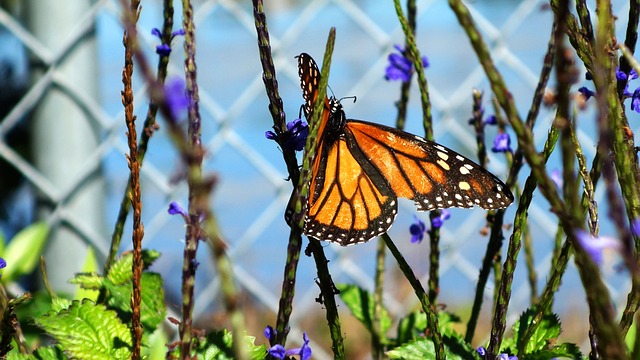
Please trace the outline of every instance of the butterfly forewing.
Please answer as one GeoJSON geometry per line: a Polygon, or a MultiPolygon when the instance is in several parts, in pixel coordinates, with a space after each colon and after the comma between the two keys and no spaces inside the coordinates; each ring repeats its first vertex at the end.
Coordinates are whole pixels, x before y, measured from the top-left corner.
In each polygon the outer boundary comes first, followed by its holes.
{"type": "Polygon", "coordinates": [[[475,206],[490,209],[504,208],[513,202],[513,195],[502,182],[488,171],[458,153],[443,146],[414,135],[387,126],[349,119],[345,128],[348,141],[354,153],[359,152],[363,154],[361,161],[370,162],[381,175],[388,181],[396,196],[414,200],[421,211],[455,207],[469,208],[475,206]]]}

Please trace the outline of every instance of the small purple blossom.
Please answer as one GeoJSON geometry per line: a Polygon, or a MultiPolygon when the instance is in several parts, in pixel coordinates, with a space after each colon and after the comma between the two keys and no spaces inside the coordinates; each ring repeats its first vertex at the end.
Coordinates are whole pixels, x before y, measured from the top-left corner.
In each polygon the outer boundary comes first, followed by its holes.
{"type": "Polygon", "coordinates": [[[168,209],[168,213],[171,215],[174,215],[179,214],[186,217],[189,214],[176,202],[171,202],[168,209]]]}
{"type": "Polygon", "coordinates": [[[619,251],[621,250],[621,242],[614,238],[605,236],[595,237],[591,236],[588,232],[578,228],[575,232],[576,239],[587,253],[597,265],[601,265],[603,260],[603,250],[608,249],[619,251]]]}
{"type": "MultiPolygon", "coordinates": [[[[385,71],[385,80],[401,80],[404,82],[409,82],[412,72],[412,61],[405,55],[406,51],[399,45],[393,45],[400,54],[394,53],[389,54],[388,58],[389,64],[385,71]]],[[[422,59],[422,64],[424,68],[428,67],[429,63],[427,57],[423,56],[422,59]]]]}
{"type": "Polygon", "coordinates": [[[5,259],[1,258],[0,259],[0,269],[4,268],[6,267],[6,263],[5,259]]]}
{"type": "Polygon", "coordinates": [[[634,219],[631,224],[631,231],[634,236],[639,237],[640,237],[640,217],[634,219]]]}
{"type": "Polygon", "coordinates": [[[185,222],[185,223],[189,223],[189,217],[188,212],[183,209],[176,201],[170,203],[168,210],[168,214],[173,215],[181,215],[185,222]]]}
{"type": "MultiPolygon", "coordinates": [[[[508,354],[504,353],[503,353],[498,356],[498,359],[503,360],[518,360],[517,356],[509,356],[508,354]]],[[[488,354],[485,348],[481,346],[476,349],[476,350],[481,357],[486,358],[486,357],[488,354]]]]}
{"type": "Polygon", "coordinates": [[[285,149],[290,150],[300,151],[304,148],[309,131],[308,124],[300,119],[296,119],[286,124],[287,131],[279,135],[272,131],[265,131],[265,138],[276,141],[285,149]]]}
{"type": "Polygon", "coordinates": [[[419,243],[423,240],[425,232],[427,231],[425,223],[418,218],[418,217],[414,215],[415,223],[411,224],[409,230],[412,236],[411,239],[411,243],[419,243]]]}
{"type": "Polygon", "coordinates": [[[443,225],[444,221],[448,220],[449,219],[451,215],[449,210],[447,209],[442,209],[440,214],[438,217],[434,218],[431,220],[431,224],[433,228],[439,228],[443,225]]]}
{"type": "MultiPolygon", "coordinates": [[[[171,52],[171,48],[170,44],[163,43],[157,46],[156,47],[156,53],[162,56],[168,56],[171,52]]],[[[175,36],[181,36],[185,34],[185,30],[181,28],[171,33],[171,39],[172,41],[175,36]]],[[[162,35],[161,31],[157,28],[153,28],[151,31],[152,35],[156,36],[157,37],[162,41],[162,35]]]]}
{"type": "Polygon", "coordinates": [[[640,113],[640,87],[639,87],[637,88],[636,88],[631,96],[632,100],[631,101],[631,109],[639,113],[640,113]]]}
{"type": "Polygon", "coordinates": [[[275,339],[277,335],[277,331],[274,329],[269,325],[264,329],[264,336],[268,339],[270,343],[275,341],[275,339]]]}
{"type": "Polygon", "coordinates": [[[510,138],[508,134],[506,133],[500,133],[494,138],[493,142],[493,146],[491,150],[491,151],[495,153],[502,152],[512,152],[512,149],[510,147],[510,138]]]}
{"type": "Polygon", "coordinates": [[[186,93],[186,87],[185,83],[182,79],[177,77],[172,77],[165,85],[164,90],[165,100],[168,107],[172,115],[174,120],[179,119],[181,116],[183,111],[187,109],[189,105],[189,99],[186,93]]]}
{"type": "MultiPolygon", "coordinates": [[[[307,360],[311,358],[312,352],[311,348],[309,346],[309,340],[305,331],[303,334],[303,343],[302,347],[298,348],[294,348],[287,350],[281,345],[277,344],[268,349],[268,354],[278,359],[285,359],[285,357],[295,355],[299,355],[301,360],[307,360]]],[[[277,334],[276,330],[271,327],[272,326],[267,326],[264,331],[264,334],[269,340],[271,344],[274,341],[277,334]]]]}
{"type": "Polygon", "coordinates": [[[595,96],[595,92],[591,90],[586,87],[581,87],[577,90],[584,96],[586,102],[587,101],[592,97],[595,96]]]}
{"type": "Polygon", "coordinates": [[[482,122],[483,126],[486,125],[496,125],[497,123],[497,119],[495,115],[490,115],[482,122]]]}

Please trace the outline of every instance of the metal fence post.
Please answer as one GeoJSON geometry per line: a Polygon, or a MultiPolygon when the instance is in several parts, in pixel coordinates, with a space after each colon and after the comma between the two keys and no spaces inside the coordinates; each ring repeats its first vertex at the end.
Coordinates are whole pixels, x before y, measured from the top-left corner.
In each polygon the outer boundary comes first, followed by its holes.
{"type": "Polygon", "coordinates": [[[93,1],[89,0],[62,1],[58,0],[29,0],[25,11],[26,23],[32,33],[55,56],[52,64],[32,64],[30,74],[33,82],[37,81],[45,71],[55,68],[54,80],[31,115],[32,146],[35,165],[41,172],[60,192],[61,199],[52,199],[41,196],[37,210],[37,218],[42,219],[52,219],[53,226],[45,254],[48,276],[53,289],[71,292],[75,289],[68,282],[75,272],[80,271],[88,250],[85,232],[72,224],[82,223],[82,229],[87,229],[104,239],[104,184],[96,158],[89,160],[100,144],[99,129],[74,98],[73,94],[56,85],[55,78],[59,75],[85,96],[97,100],[98,86],[97,46],[94,25],[60,56],[57,56],[64,44],[69,42],[72,34],[79,26],[80,21],[89,14],[93,1]]]}

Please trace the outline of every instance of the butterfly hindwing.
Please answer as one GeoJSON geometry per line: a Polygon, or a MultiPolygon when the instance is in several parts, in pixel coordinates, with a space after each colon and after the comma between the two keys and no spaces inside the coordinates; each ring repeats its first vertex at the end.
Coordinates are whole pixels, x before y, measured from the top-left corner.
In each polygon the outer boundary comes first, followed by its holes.
{"type": "Polygon", "coordinates": [[[365,157],[388,182],[396,196],[414,200],[420,211],[425,211],[453,207],[469,208],[475,206],[479,206],[485,209],[494,209],[507,207],[513,200],[512,194],[498,178],[472,161],[454,151],[436,143],[391,127],[357,120],[348,120],[345,130],[349,144],[359,149],[365,157]]]}
{"type": "Polygon", "coordinates": [[[319,239],[336,242],[344,246],[356,243],[364,242],[387,231],[391,225],[397,213],[397,202],[392,190],[387,182],[368,164],[363,167],[361,163],[351,151],[346,141],[342,139],[323,145],[314,164],[314,168],[304,232],[309,236],[319,239]]]}

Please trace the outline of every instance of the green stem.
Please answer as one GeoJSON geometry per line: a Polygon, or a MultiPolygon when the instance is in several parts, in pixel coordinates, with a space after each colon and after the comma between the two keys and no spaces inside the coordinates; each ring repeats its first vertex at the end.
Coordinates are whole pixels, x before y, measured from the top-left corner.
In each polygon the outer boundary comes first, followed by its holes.
{"type": "Polygon", "coordinates": [[[446,359],[442,337],[438,325],[438,319],[437,314],[433,305],[430,301],[421,284],[404,258],[389,236],[386,233],[381,236],[389,250],[396,260],[400,269],[412,287],[427,317],[427,332],[434,344],[437,360],[442,360],[446,359]]]}

